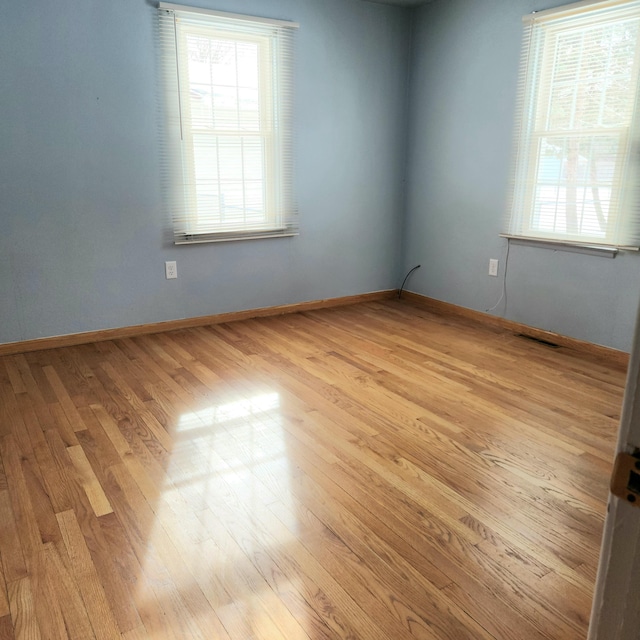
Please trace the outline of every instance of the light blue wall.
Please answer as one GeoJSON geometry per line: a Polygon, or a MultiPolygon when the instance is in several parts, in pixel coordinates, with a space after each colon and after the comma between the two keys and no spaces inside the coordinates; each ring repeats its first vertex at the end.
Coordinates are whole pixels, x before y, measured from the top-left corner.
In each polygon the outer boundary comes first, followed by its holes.
{"type": "MultiPolygon", "coordinates": [[[[523,14],[561,4],[540,0],[438,0],[414,13],[413,51],[411,60],[410,133],[407,163],[408,181],[403,257],[406,272],[414,264],[422,264],[407,283],[408,290],[484,312],[497,302],[501,293],[506,241],[499,238],[501,218],[505,211],[523,14]],[[489,258],[500,258],[500,278],[487,276],[489,258]]],[[[640,290],[640,256],[624,252],[614,259],[512,245],[508,263],[506,317],[518,322],[616,348],[629,350],[640,290]]],[[[504,314],[503,303],[493,313],[504,314]]]]}
{"type": "Polygon", "coordinates": [[[158,133],[159,122],[154,35],[156,9],[146,0],[23,0],[13,2],[0,21],[0,306],[0,343],[354,294],[395,287],[400,246],[409,17],[410,11],[353,0],[200,0],[200,6],[298,21],[301,25],[297,39],[296,104],[296,182],[301,221],[300,237],[179,247],[169,244],[161,199],[158,133]],[[179,278],[173,281],[164,280],[164,260],[177,260],[179,278]]]}
{"type": "MultiPolygon", "coordinates": [[[[169,244],[161,199],[158,134],[159,120],[154,37],[155,10],[147,0],[57,0],[21,0],[2,15],[0,33],[0,343],[361,293],[395,287],[411,265],[422,264],[407,283],[407,289],[477,310],[489,309],[500,297],[502,279],[486,276],[489,257],[500,257],[503,274],[505,243],[498,235],[505,205],[522,14],[549,6],[542,0],[441,0],[415,11],[354,0],[200,0],[200,6],[300,21],[297,46],[296,99],[296,183],[303,233],[297,238],[178,247],[169,244]],[[177,260],[179,280],[164,280],[164,260],[177,260]],[[407,103],[407,67],[411,68],[410,96],[407,103]]],[[[613,260],[513,245],[509,261],[506,318],[628,351],[640,288],[640,256],[626,253],[613,260]]]]}

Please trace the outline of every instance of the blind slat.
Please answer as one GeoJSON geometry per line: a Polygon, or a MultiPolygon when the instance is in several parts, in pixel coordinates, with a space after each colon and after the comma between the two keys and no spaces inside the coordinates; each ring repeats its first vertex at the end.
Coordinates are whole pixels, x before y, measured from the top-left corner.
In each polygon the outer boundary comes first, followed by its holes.
{"type": "Polygon", "coordinates": [[[166,138],[163,150],[166,180],[165,189],[173,223],[176,242],[183,243],[291,235],[297,233],[297,219],[292,192],[293,166],[291,148],[293,23],[187,9],[180,10],[162,3],[159,12],[159,33],[162,52],[165,92],[166,138]]]}
{"type": "Polygon", "coordinates": [[[515,236],[624,247],[640,244],[640,222],[637,201],[637,160],[633,151],[638,143],[638,76],[640,69],[640,0],[571,5],[525,23],[519,84],[511,201],[503,226],[503,233],[515,236]]]}
{"type": "Polygon", "coordinates": [[[178,11],[185,15],[188,14],[194,14],[198,16],[213,16],[219,18],[252,23],[260,23],[289,28],[298,28],[300,24],[290,21],[280,20],[268,18],[263,18],[215,10],[199,8],[194,8],[172,3],[168,3],[160,2],[158,6],[160,10],[173,11],[178,11]]]}

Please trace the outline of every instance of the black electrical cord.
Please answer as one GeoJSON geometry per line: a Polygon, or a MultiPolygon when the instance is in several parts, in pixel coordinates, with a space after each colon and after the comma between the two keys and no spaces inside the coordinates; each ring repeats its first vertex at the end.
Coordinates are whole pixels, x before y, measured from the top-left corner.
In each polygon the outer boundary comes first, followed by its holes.
{"type": "Polygon", "coordinates": [[[398,298],[400,299],[406,282],[408,278],[416,269],[420,268],[421,265],[417,265],[411,269],[406,275],[398,292],[398,298]]]}

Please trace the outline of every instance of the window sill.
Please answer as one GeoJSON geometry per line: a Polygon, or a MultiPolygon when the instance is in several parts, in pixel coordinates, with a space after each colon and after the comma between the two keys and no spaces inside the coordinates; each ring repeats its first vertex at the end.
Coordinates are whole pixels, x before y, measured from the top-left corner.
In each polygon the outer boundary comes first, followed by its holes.
{"type": "Polygon", "coordinates": [[[505,234],[500,234],[501,237],[507,238],[510,243],[526,246],[534,246],[540,248],[556,251],[563,251],[608,258],[615,258],[618,253],[623,250],[628,251],[638,251],[638,247],[619,247],[603,245],[583,244],[541,239],[522,237],[505,234]]]}
{"type": "Polygon", "coordinates": [[[256,240],[270,238],[274,238],[293,237],[299,235],[299,231],[288,230],[284,231],[274,230],[262,232],[254,232],[242,234],[236,233],[214,234],[201,234],[185,235],[176,237],[174,241],[174,245],[184,245],[223,242],[228,242],[248,240],[256,240]]]}

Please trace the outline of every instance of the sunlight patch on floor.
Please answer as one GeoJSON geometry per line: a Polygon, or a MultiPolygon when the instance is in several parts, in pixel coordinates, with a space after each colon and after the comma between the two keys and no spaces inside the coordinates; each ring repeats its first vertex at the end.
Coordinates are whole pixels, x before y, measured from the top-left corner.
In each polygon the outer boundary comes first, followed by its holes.
{"type": "MultiPolygon", "coordinates": [[[[247,627],[251,632],[270,636],[287,619],[288,633],[292,634],[290,614],[278,615],[279,607],[283,607],[275,591],[296,592],[300,587],[295,580],[282,575],[278,569],[279,550],[296,541],[297,519],[291,496],[290,478],[291,474],[278,392],[267,392],[212,405],[179,416],[173,436],[175,445],[165,466],[165,484],[152,507],[156,516],[147,540],[149,555],[143,564],[147,578],[155,582],[153,568],[157,560],[172,567],[179,566],[174,559],[168,563],[166,556],[174,549],[184,568],[170,576],[169,584],[150,585],[159,601],[169,599],[172,615],[180,615],[176,600],[185,602],[184,624],[207,628],[201,623],[215,611],[226,629],[247,627]],[[278,520],[283,513],[287,526],[278,520]]],[[[293,637],[308,637],[298,622],[294,624],[293,637]]],[[[148,579],[137,593],[141,596],[149,588],[148,579]]]]}

